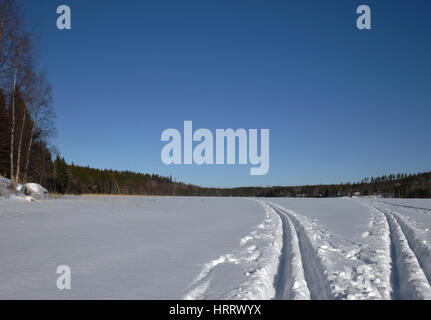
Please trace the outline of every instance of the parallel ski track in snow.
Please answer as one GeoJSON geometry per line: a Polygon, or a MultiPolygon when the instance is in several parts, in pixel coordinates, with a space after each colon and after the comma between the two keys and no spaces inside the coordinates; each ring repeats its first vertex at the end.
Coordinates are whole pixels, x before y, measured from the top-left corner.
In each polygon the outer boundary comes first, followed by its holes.
{"type": "Polygon", "coordinates": [[[283,223],[283,244],[282,253],[280,257],[279,270],[275,279],[276,299],[299,299],[303,300],[310,299],[324,300],[333,299],[328,282],[324,274],[322,262],[317,255],[307,234],[304,227],[296,217],[289,211],[271,202],[265,201],[280,217],[283,223]]]}
{"type": "Polygon", "coordinates": [[[398,213],[389,210],[376,204],[370,205],[384,215],[389,226],[391,246],[392,270],[391,280],[392,282],[392,299],[431,299],[431,266],[430,257],[431,253],[428,246],[414,239],[414,232],[410,226],[402,220],[398,213]]]}
{"type": "Polygon", "coordinates": [[[425,208],[413,206],[404,205],[387,202],[383,201],[379,201],[379,203],[388,205],[403,208],[410,209],[420,213],[427,214],[431,215],[431,209],[427,208],[425,208]]]}

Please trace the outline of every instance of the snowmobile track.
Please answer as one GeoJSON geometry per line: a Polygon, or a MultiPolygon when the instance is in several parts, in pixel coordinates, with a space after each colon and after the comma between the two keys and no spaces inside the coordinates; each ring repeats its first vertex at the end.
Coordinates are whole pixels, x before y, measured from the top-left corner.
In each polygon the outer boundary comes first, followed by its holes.
{"type": "Polygon", "coordinates": [[[418,300],[427,299],[431,299],[431,288],[429,280],[430,276],[427,271],[425,257],[418,251],[416,246],[406,230],[406,225],[396,214],[385,208],[377,205],[371,206],[384,215],[389,226],[391,246],[391,265],[392,299],[413,299],[418,300]]]}
{"type": "Polygon", "coordinates": [[[378,201],[382,204],[384,204],[396,207],[410,209],[416,212],[418,212],[424,214],[431,214],[431,209],[427,208],[413,206],[397,204],[383,201],[378,201]]]}
{"type": "Polygon", "coordinates": [[[321,260],[314,249],[305,229],[298,219],[289,211],[271,202],[266,202],[280,217],[283,224],[283,245],[278,272],[275,280],[276,294],[275,299],[299,299],[303,300],[307,299],[320,300],[334,299],[324,272],[324,268],[321,260]]]}

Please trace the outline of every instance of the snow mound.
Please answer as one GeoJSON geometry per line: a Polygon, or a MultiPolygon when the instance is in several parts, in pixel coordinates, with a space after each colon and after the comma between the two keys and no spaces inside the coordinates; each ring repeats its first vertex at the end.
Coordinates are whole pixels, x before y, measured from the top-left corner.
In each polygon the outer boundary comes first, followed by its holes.
{"type": "Polygon", "coordinates": [[[7,198],[12,198],[20,200],[33,201],[36,199],[42,199],[48,197],[48,192],[45,188],[38,184],[34,183],[28,183],[24,185],[20,184],[19,183],[15,184],[14,190],[10,188],[11,184],[11,180],[4,177],[0,175],[0,197],[7,198]]]}
{"type": "Polygon", "coordinates": [[[19,184],[16,184],[15,190],[20,193],[26,193],[26,189],[23,185],[18,183],[19,184]]]}
{"type": "Polygon", "coordinates": [[[45,188],[38,184],[34,183],[28,183],[24,185],[24,186],[29,194],[35,198],[39,198],[38,199],[47,197],[48,196],[48,192],[45,188]]]}
{"type": "Polygon", "coordinates": [[[8,179],[1,176],[0,177],[0,196],[3,197],[8,198],[11,192],[11,191],[9,188],[11,181],[8,179]]]}

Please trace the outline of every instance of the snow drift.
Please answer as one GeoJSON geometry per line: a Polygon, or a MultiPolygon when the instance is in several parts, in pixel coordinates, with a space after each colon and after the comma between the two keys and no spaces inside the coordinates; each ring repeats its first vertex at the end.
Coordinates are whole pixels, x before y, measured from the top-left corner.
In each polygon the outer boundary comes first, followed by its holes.
{"type": "Polygon", "coordinates": [[[43,187],[39,184],[35,183],[28,183],[24,185],[16,183],[13,189],[11,186],[11,180],[4,177],[0,176],[0,196],[6,198],[12,198],[23,199],[29,201],[33,201],[36,199],[42,199],[48,197],[48,191],[43,187]]]}

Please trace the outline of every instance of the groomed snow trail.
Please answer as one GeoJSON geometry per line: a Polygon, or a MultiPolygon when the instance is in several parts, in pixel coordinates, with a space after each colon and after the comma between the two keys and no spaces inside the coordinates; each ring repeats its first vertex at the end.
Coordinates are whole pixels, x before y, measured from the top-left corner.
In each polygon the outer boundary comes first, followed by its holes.
{"type": "Polygon", "coordinates": [[[279,270],[275,282],[277,299],[328,299],[328,293],[325,287],[326,280],[322,279],[323,273],[320,273],[321,268],[320,263],[314,253],[314,251],[310,244],[297,220],[284,209],[271,202],[266,203],[281,217],[283,224],[283,246],[282,253],[280,257],[279,270]],[[302,231],[298,233],[297,226],[302,231]]]}
{"type": "Polygon", "coordinates": [[[310,300],[310,292],[305,278],[301,252],[297,232],[290,218],[285,213],[271,205],[269,205],[270,210],[274,210],[281,218],[283,226],[283,245],[279,261],[278,273],[276,274],[275,285],[276,294],[275,299],[284,300],[310,300]]]}
{"type": "Polygon", "coordinates": [[[369,205],[386,217],[390,232],[391,260],[392,299],[414,299],[416,300],[431,299],[431,288],[430,284],[431,274],[431,248],[427,245],[426,241],[421,240],[418,236],[418,231],[407,223],[401,215],[386,208],[381,206],[377,202],[369,205]]]}

